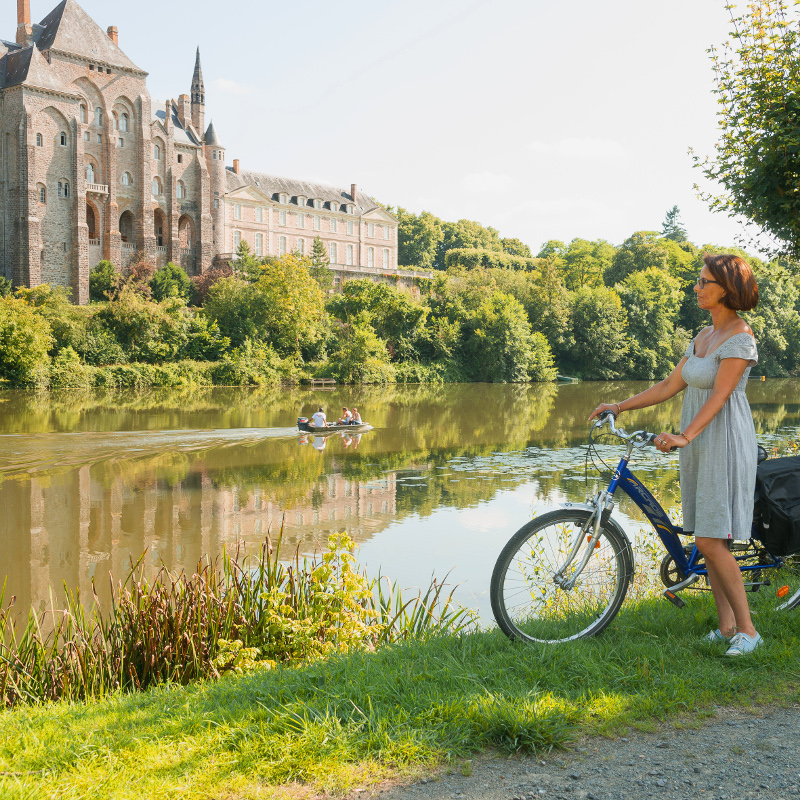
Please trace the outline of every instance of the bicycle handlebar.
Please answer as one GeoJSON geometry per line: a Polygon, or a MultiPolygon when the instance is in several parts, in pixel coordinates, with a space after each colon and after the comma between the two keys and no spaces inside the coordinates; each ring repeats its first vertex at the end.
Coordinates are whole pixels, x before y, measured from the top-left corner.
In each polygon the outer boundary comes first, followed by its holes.
{"type": "MultiPolygon", "coordinates": [[[[615,425],[616,415],[611,411],[608,410],[601,413],[594,424],[592,429],[600,428],[604,426],[607,422],[611,432],[619,438],[630,441],[636,446],[640,448],[649,445],[653,446],[658,434],[649,432],[642,430],[628,434],[623,428],[619,428],[615,425]]],[[[671,447],[670,452],[677,450],[677,447],[671,447]]]]}

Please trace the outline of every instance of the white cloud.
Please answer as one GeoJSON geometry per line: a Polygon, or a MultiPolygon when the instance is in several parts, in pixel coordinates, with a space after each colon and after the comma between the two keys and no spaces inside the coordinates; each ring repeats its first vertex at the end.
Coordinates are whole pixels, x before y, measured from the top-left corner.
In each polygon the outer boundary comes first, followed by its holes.
{"type": "Polygon", "coordinates": [[[508,190],[513,183],[513,179],[507,175],[486,171],[479,173],[472,173],[464,177],[461,181],[461,187],[468,191],[479,193],[498,193],[508,190]]]}
{"type": "Polygon", "coordinates": [[[614,159],[621,158],[625,155],[625,151],[621,144],[616,141],[601,139],[570,137],[562,140],[555,144],[550,144],[536,140],[529,143],[528,148],[529,152],[539,155],[549,155],[554,154],[561,157],[576,159],[614,159]]]}
{"type": "Polygon", "coordinates": [[[219,78],[214,81],[213,85],[221,91],[228,94],[241,95],[247,94],[251,92],[252,88],[229,79],[219,78]]]}

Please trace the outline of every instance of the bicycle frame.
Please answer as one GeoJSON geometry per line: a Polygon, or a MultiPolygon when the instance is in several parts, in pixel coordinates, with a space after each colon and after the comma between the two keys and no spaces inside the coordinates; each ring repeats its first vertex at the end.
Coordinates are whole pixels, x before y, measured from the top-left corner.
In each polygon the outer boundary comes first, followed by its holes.
{"type": "MultiPolygon", "coordinates": [[[[707,576],[707,571],[700,561],[701,557],[695,544],[688,559],[679,535],[684,534],[683,528],[673,524],[660,504],[652,494],[630,471],[628,465],[634,444],[628,440],[627,451],[620,461],[606,490],[607,497],[611,499],[618,488],[622,489],[644,514],[655,530],[665,548],[681,572],[685,575],[707,576]]],[[[740,564],[740,571],[757,570],[780,567],[783,563],[782,559],[769,555],[773,559],[773,563],[744,565],[740,564]]],[[[752,553],[737,556],[734,551],[734,557],[738,563],[752,558],[752,553]]],[[[755,528],[751,537],[756,538],[755,528]]]]}

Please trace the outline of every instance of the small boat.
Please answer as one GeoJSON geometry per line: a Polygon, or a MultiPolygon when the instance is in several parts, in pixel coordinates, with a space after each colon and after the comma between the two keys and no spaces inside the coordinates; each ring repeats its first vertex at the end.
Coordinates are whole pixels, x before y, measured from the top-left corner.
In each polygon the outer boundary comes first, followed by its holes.
{"type": "Polygon", "coordinates": [[[297,424],[299,431],[306,433],[324,434],[337,432],[362,433],[366,430],[372,428],[371,424],[364,422],[357,424],[332,424],[322,428],[318,428],[312,425],[306,417],[298,417],[297,424]]]}

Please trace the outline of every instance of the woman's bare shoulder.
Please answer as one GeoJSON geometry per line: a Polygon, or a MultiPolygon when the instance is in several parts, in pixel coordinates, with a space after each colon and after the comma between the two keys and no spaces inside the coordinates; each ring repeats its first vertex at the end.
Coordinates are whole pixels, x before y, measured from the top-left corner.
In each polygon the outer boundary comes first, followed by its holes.
{"type": "Polygon", "coordinates": [[[731,335],[737,335],[743,333],[749,334],[749,335],[755,337],[752,330],[745,320],[740,318],[734,327],[731,335]]]}

